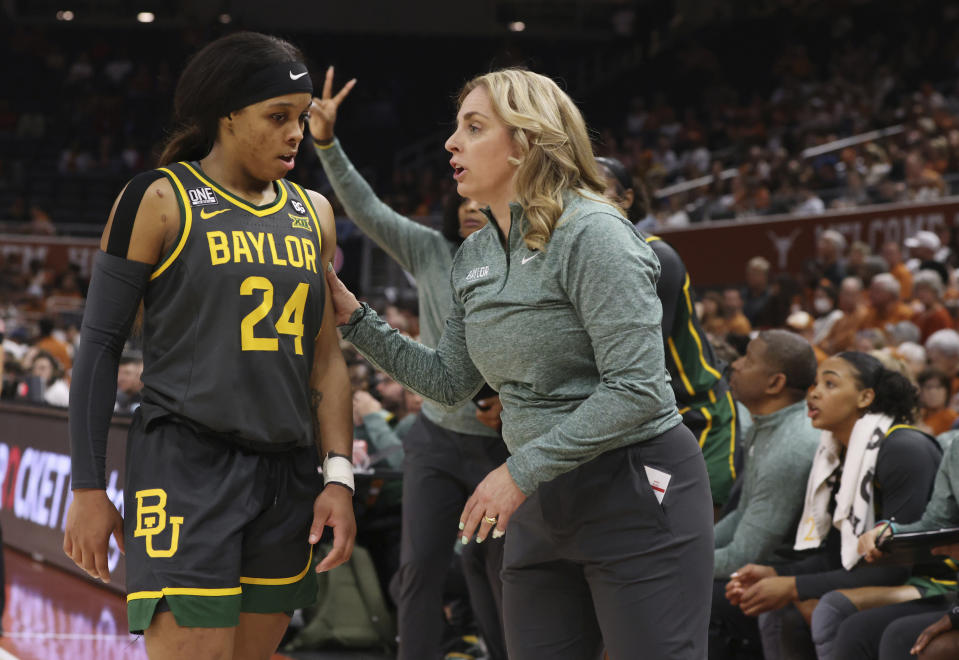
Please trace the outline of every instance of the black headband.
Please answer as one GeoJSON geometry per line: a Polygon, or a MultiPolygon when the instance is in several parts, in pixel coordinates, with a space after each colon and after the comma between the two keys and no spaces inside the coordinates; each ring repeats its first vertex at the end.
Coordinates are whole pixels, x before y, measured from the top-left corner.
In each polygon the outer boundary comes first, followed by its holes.
{"type": "Polygon", "coordinates": [[[298,61],[292,61],[267,66],[245,79],[243,83],[235,89],[226,106],[226,114],[250,105],[267,99],[294,93],[308,93],[312,95],[313,87],[311,78],[305,64],[298,61]]]}

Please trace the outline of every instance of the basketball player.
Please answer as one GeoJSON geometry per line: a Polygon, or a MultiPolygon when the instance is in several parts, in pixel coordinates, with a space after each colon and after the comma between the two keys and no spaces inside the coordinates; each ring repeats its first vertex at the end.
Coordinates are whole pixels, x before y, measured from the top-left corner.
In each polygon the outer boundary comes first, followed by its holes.
{"type": "Polygon", "coordinates": [[[210,43],[191,59],[178,82],[173,106],[179,125],[160,158],[161,167],[131,179],[115,203],[96,258],[75,367],[70,416],[74,497],[67,517],[64,551],[91,575],[108,582],[107,545],[111,533],[126,553],[130,632],[144,631],[151,660],[179,657],[267,659],[285,632],[292,610],[312,604],[317,590],[311,572],[312,548],[326,525],[334,529],[334,547],[316,568],[325,571],[349,559],[355,534],[352,499],[350,386],[323,280],[323,269],[336,247],[333,214],[326,199],[283,178],[293,166],[312,100],[312,83],[300,52],[286,41],[256,33],[237,33],[210,43]],[[132,422],[128,444],[123,521],[104,493],[105,439],[115,396],[118,357],[141,300],[144,304],[144,399],[132,422]],[[322,483],[318,473],[318,447],[325,457],[322,483]]]}

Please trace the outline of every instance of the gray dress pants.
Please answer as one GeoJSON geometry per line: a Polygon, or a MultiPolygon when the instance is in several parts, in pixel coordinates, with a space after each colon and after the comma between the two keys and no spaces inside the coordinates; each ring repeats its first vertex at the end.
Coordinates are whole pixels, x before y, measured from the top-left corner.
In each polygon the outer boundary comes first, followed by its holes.
{"type": "Polygon", "coordinates": [[[504,623],[509,660],[593,660],[605,649],[611,660],[698,660],[706,658],[713,561],[713,519],[712,500],[703,455],[693,435],[681,424],[657,437],[606,453],[542,485],[518,509],[507,528],[503,575],[504,623]],[[644,465],[672,474],[661,506],[657,500],[647,478],[644,465]]]}
{"type": "MultiPolygon", "coordinates": [[[[400,560],[396,598],[398,612],[399,660],[436,660],[442,658],[443,612],[443,592],[458,533],[459,518],[466,501],[480,481],[491,471],[505,462],[508,452],[501,438],[462,434],[439,427],[421,415],[403,439],[404,448],[402,522],[400,560]]],[[[472,594],[476,579],[468,582],[474,607],[474,614],[494,660],[499,660],[494,651],[503,647],[499,613],[485,611],[491,601],[488,597],[475,602],[472,594]]],[[[482,554],[480,560],[487,563],[486,575],[498,577],[503,554],[495,546],[488,550],[476,550],[470,559],[476,563],[475,552],[482,554]]],[[[499,593],[499,585],[489,586],[491,593],[499,593]]]]}

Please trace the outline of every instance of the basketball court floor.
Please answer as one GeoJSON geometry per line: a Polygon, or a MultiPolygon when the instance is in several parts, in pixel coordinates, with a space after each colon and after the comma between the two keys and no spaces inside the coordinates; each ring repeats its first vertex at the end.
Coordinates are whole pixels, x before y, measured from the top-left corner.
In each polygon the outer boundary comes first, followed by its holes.
{"type": "MultiPolygon", "coordinates": [[[[27,555],[4,547],[6,574],[6,607],[2,620],[4,634],[0,641],[0,660],[148,660],[142,638],[129,635],[126,626],[125,599],[120,594],[95,586],[80,578],[48,565],[33,560],[27,555]]],[[[388,660],[388,656],[372,652],[350,652],[322,651],[287,654],[274,654],[271,660],[388,660]]]]}

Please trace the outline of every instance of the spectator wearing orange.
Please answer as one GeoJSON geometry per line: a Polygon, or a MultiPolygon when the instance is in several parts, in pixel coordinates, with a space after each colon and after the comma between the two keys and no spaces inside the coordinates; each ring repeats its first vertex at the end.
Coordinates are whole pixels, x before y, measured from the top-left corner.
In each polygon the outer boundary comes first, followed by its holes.
{"type": "Polygon", "coordinates": [[[955,422],[959,417],[959,413],[948,407],[952,391],[950,377],[943,372],[934,368],[929,368],[922,371],[918,376],[921,426],[925,430],[934,435],[950,430],[955,422]]]}
{"type": "Polygon", "coordinates": [[[874,277],[869,287],[869,302],[867,315],[861,328],[876,328],[883,331],[888,324],[894,324],[904,320],[910,320],[914,314],[912,308],[900,300],[900,285],[897,279],[889,273],[882,273],[874,277]]]}
{"type": "Polygon", "coordinates": [[[723,316],[726,322],[727,333],[742,335],[748,335],[753,328],[743,312],[743,300],[739,289],[733,288],[729,288],[723,291],[723,301],[722,308],[723,316]]]}
{"type": "Polygon", "coordinates": [[[703,328],[709,335],[719,340],[724,340],[728,332],[728,325],[723,314],[723,297],[718,292],[712,291],[704,293],[701,303],[701,309],[700,320],[703,328]]]}
{"type": "Polygon", "coordinates": [[[64,342],[56,338],[53,334],[55,327],[55,322],[49,317],[40,318],[39,324],[39,338],[34,342],[33,346],[38,350],[45,351],[54,357],[58,363],[63,369],[68,371],[72,366],[72,358],[69,346],[64,342]]]}
{"type": "Polygon", "coordinates": [[[820,342],[819,347],[826,353],[831,355],[852,348],[858,331],[863,327],[863,323],[868,313],[867,307],[862,302],[863,285],[861,279],[854,277],[847,277],[842,282],[839,289],[838,304],[839,308],[842,312],[842,316],[833,323],[825,338],[820,342]]]}
{"type": "Polygon", "coordinates": [[[913,320],[920,330],[920,341],[924,343],[935,331],[954,327],[951,316],[942,301],[943,291],[943,284],[938,273],[931,270],[921,270],[915,277],[914,289],[916,298],[923,306],[923,311],[917,313],[913,320]]]}
{"type": "Polygon", "coordinates": [[[903,301],[907,301],[911,299],[913,294],[913,274],[906,265],[903,259],[901,247],[897,242],[891,241],[887,241],[882,247],[881,253],[888,265],[889,271],[900,283],[900,296],[903,301]]]}

